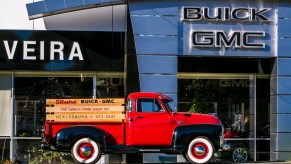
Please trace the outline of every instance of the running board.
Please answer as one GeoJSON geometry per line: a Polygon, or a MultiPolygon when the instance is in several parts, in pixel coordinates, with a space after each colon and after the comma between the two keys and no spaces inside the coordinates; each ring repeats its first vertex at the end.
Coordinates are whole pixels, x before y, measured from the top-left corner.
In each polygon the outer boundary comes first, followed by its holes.
{"type": "Polygon", "coordinates": [[[158,149],[139,149],[140,152],[160,152],[162,150],[158,149]]]}

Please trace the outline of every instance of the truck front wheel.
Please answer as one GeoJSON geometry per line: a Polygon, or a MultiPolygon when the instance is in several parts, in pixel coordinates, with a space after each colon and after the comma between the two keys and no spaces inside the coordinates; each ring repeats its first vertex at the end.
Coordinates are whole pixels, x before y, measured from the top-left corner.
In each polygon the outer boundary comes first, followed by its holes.
{"type": "Polygon", "coordinates": [[[207,139],[208,138],[202,137],[197,137],[190,142],[187,149],[184,154],[189,162],[194,163],[201,164],[209,162],[213,156],[214,152],[214,148],[212,142],[207,139]]]}
{"type": "Polygon", "coordinates": [[[97,163],[101,156],[101,152],[98,143],[97,143],[93,140],[89,138],[81,138],[74,144],[71,150],[71,154],[74,160],[79,163],[86,163],[84,164],[91,163],[97,163]]]}

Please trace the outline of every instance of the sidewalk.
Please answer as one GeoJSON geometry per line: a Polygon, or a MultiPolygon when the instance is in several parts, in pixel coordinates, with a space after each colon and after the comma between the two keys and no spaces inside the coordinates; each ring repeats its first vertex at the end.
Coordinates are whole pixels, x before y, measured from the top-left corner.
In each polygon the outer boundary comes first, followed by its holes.
{"type": "Polygon", "coordinates": [[[208,164],[252,164],[256,163],[261,164],[291,164],[291,161],[285,162],[273,162],[259,161],[254,162],[256,161],[249,161],[245,163],[236,163],[232,161],[215,161],[217,162],[212,162],[208,164]]]}

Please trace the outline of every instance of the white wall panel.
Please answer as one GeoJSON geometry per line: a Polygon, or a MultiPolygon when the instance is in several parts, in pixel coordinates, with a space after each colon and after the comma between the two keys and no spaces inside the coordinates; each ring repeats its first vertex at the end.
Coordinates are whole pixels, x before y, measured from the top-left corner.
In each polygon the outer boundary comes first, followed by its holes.
{"type": "Polygon", "coordinates": [[[44,28],[43,20],[41,19],[35,22],[28,19],[28,14],[26,8],[26,4],[31,2],[32,4],[33,0],[2,0],[4,1],[0,1],[0,21],[1,21],[0,25],[0,29],[19,30],[33,30],[35,26],[36,31],[37,30],[43,30],[44,28]]]}
{"type": "Polygon", "coordinates": [[[10,136],[11,132],[11,75],[4,74],[0,74],[0,114],[0,136],[10,136]]]}

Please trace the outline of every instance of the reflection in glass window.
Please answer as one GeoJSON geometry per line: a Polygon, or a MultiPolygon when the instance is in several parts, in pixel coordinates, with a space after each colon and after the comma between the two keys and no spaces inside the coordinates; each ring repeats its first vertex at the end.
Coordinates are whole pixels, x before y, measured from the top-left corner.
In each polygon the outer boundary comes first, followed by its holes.
{"type": "Polygon", "coordinates": [[[10,139],[5,139],[1,138],[0,141],[0,146],[1,150],[0,148],[1,156],[0,163],[4,161],[10,161],[10,156],[9,158],[10,152],[10,139]]]}
{"type": "Polygon", "coordinates": [[[33,163],[37,164],[42,163],[59,163],[57,164],[66,163],[70,164],[74,163],[74,161],[69,153],[59,152],[45,151],[41,149],[41,141],[38,139],[18,139],[14,141],[16,146],[15,152],[14,152],[17,158],[17,160],[21,161],[23,163],[29,163],[33,164],[33,163]]]}
{"type": "Polygon", "coordinates": [[[97,94],[96,92],[97,97],[123,97],[124,95],[124,85],[123,83],[124,79],[120,77],[108,77],[104,78],[104,77],[102,78],[97,78],[96,82],[97,88],[96,87],[97,92],[97,94]]]}
{"type": "Polygon", "coordinates": [[[146,98],[142,98],[144,99],[138,99],[137,106],[137,111],[140,112],[161,112],[162,110],[162,108],[158,101],[157,101],[154,99],[146,98]]]}
{"type": "Polygon", "coordinates": [[[230,138],[233,137],[243,136],[243,138],[248,138],[253,131],[254,127],[250,122],[253,123],[254,117],[253,97],[253,93],[254,88],[252,79],[234,79],[236,78],[225,79],[221,78],[217,79],[209,78],[203,79],[179,79],[178,83],[179,85],[179,110],[184,111],[198,113],[210,113],[214,114],[219,117],[225,126],[230,138]]]}
{"type": "Polygon", "coordinates": [[[91,98],[93,93],[93,77],[15,77],[15,96],[16,100],[15,119],[16,124],[15,131],[15,136],[22,137],[27,137],[40,136],[44,121],[45,121],[45,98],[79,98],[83,97],[87,98],[91,98]]]}

